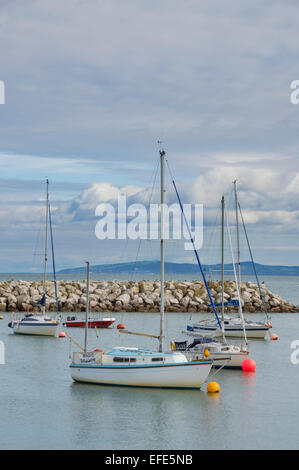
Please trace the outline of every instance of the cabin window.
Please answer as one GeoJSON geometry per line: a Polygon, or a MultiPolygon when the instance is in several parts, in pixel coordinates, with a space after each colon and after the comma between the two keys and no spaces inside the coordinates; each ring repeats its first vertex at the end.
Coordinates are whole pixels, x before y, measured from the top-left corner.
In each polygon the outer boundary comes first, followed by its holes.
{"type": "Polygon", "coordinates": [[[114,357],[113,360],[115,362],[124,362],[124,358],[122,357],[114,357]]]}
{"type": "Polygon", "coordinates": [[[153,357],[152,359],[152,363],[153,362],[163,361],[163,358],[161,357],[153,357]]]}
{"type": "Polygon", "coordinates": [[[124,362],[136,362],[136,358],[122,357],[114,357],[113,360],[115,362],[121,363],[124,362]]]}

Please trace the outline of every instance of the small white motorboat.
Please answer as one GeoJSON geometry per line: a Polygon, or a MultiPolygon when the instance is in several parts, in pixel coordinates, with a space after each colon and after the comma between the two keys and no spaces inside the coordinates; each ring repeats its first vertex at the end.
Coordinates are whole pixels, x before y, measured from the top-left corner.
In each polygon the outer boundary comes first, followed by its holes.
{"type": "MultiPolygon", "coordinates": [[[[88,318],[88,328],[107,328],[112,325],[115,321],[115,318],[109,317],[106,318],[88,318]]],[[[67,327],[72,327],[85,328],[85,319],[83,320],[74,316],[68,316],[66,321],[62,324],[67,327]]]]}
{"type": "Polygon", "coordinates": [[[213,366],[217,368],[236,369],[241,369],[243,361],[249,357],[249,353],[247,343],[240,346],[233,344],[229,344],[219,339],[211,337],[203,337],[197,338],[195,337],[192,342],[188,344],[188,341],[174,342],[175,348],[176,350],[184,353],[189,360],[196,360],[208,351],[209,353],[209,358],[213,360],[213,366]]]}

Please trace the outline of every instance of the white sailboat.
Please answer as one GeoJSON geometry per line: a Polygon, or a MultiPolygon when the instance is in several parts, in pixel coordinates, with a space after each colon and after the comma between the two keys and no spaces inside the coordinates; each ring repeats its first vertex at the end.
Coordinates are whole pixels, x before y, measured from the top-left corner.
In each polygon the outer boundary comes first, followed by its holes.
{"type": "MultiPolygon", "coordinates": [[[[226,337],[237,338],[244,338],[244,330],[242,322],[238,317],[232,317],[225,314],[224,319],[225,333],[226,337]]],[[[245,323],[245,327],[246,335],[248,339],[264,339],[269,330],[269,326],[261,322],[258,322],[246,320],[245,323]]],[[[218,328],[218,324],[216,320],[212,319],[213,320],[203,320],[199,322],[187,326],[187,330],[190,332],[197,333],[204,335],[216,332],[218,328]]]]}
{"type": "Polygon", "coordinates": [[[8,326],[12,328],[14,333],[19,334],[45,336],[55,336],[57,332],[60,322],[60,318],[53,319],[45,314],[47,287],[46,283],[48,254],[48,227],[50,210],[49,203],[49,181],[46,179],[46,222],[45,245],[44,270],[44,278],[43,282],[44,292],[42,298],[38,303],[42,309],[42,313],[28,313],[22,318],[17,318],[15,314],[12,315],[12,319],[8,326]]]}
{"type": "MultiPolygon", "coordinates": [[[[239,311],[239,317],[229,315],[225,315],[224,318],[225,333],[226,337],[244,338],[246,333],[247,338],[264,339],[272,326],[268,318],[265,322],[253,321],[241,318],[242,310],[241,300],[238,301],[239,311]]],[[[218,328],[218,322],[214,319],[210,320],[203,320],[187,327],[188,331],[191,332],[205,334],[209,334],[215,332],[218,328]]],[[[236,181],[235,179],[234,184],[236,219],[237,241],[238,265],[238,276],[236,276],[236,285],[239,292],[241,291],[241,280],[240,257],[239,232],[239,227],[238,216],[240,208],[238,201],[236,185],[236,181]]],[[[267,310],[265,305],[257,276],[249,242],[243,218],[241,213],[242,220],[246,238],[251,257],[254,270],[259,288],[261,298],[265,309],[266,317],[268,317],[267,310]]]]}
{"type": "MultiPolygon", "coordinates": [[[[221,201],[222,213],[222,249],[221,264],[222,268],[221,277],[222,292],[221,313],[221,329],[216,315],[217,327],[214,334],[209,337],[205,336],[200,332],[193,331],[191,334],[190,330],[184,333],[193,337],[193,341],[188,344],[188,341],[175,342],[176,350],[184,351],[187,356],[191,358],[208,350],[210,355],[209,357],[214,360],[214,366],[218,367],[234,369],[241,369],[244,360],[249,357],[249,350],[247,340],[240,346],[233,344],[229,344],[226,339],[226,330],[224,316],[224,232],[224,211],[225,207],[224,198],[223,196],[221,201]],[[224,357],[229,357],[229,361],[225,362],[218,360],[224,357]]],[[[244,319],[243,321],[243,329],[244,327],[244,319]]]]}
{"type": "MultiPolygon", "coordinates": [[[[110,385],[144,387],[167,388],[200,389],[208,377],[212,366],[212,361],[203,357],[198,360],[189,359],[182,352],[176,351],[165,352],[164,316],[164,213],[163,209],[164,201],[164,160],[165,154],[164,150],[160,150],[161,178],[161,286],[159,351],[127,347],[116,347],[107,352],[97,351],[88,352],[87,345],[87,328],[85,328],[85,344],[82,352],[75,352],[70,367],[73,381],[110,385]]],[[[87,268],[87,283],[89,288],[89,262],[87,268]]],[[[88,316],[88,302],[87,300],[86,317],[86,325],[88,316]]]]}

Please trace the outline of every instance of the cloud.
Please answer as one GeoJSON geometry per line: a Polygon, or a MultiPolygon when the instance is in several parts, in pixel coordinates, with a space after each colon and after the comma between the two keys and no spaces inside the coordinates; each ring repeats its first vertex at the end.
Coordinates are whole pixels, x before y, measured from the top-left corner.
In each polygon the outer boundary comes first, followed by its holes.
{"type": "Polygon", "coordinates": [[[298,194],[299,192],[299,174],[298,172],[287,186],[286,191],[292,193],[298,194]]]}
{"type": "MultiPolygon", "coordinates": [[[[183,183],[175,177],[178,189],[183,203],[204,204],[205,223],[209,225],[215,223],[215,218],[220,206],[221,195],[225,195],[227,207],[233,221],[234,215],[234,197],[232,180],[236,177],[238,178],[239,200],[243,209],[244,216],[246,223],[266,226],[296,228],[298,224],[299,210],[293,200],[293,196],[290,192],[289,187],[293,182],[288,183],[290,176],[286,169],[284,177],[285,184],[282,188],[280,182],[282,177],[281,168],[277,169],[270,159],[266,158],[266,166],[257,168],[249,164],[245,166],[241,157],[241,165],[237,167],[235,159],[231,165],[210,162],[209,167],[205,166],[201,169],[201,175],[183,183]]],[[[155,176],[155,185],[146,188],[138,185],[119,186],[106,182],[94,183],[77,197],[59,207],[58,212],[61,220],[84,220],[94,219],[95,208],[99,204],[107,202],[111,203],[117,208],[117,197],[124,194],[127,198],[127,205],[139,203],[143,204],[147,207],[151,203],[160,203],[160,186],[159,176],[155,176]]],[[[166,177],[166,203],[171,204],[177,202],[175,193],[170,181],[166,177]]]]}
{"type": "Polygon", "coordinates": [[[83,149],[95,158],[101,160],[107,149],[111,151],[123,149],[126,158],[138,163],[138,151],[131,152],[132,141],[142,143],[144,151],[148,155],[147,144],[162,136],[173,147],[182,146],[218,149],[258,150],[284,150],[295,145],[297,108],[289,103],[289,82],[296,77],[297,37],[298,10],[293,2],[262,4],[256,0],[247,5],[236,6],[236,1],[213,1],[208,5],[193,1],[164,0],[159,2],[110,0],[87,2],[68,0],[64,2],[45,0],[41,3],[36,1],[3,3],[1,10],[1,20],[2,68],[7,87],[7,103],[1,111],[0,137],[3,147],[9,150],[62,155],[66,152],[79,157],[83,149]]]}

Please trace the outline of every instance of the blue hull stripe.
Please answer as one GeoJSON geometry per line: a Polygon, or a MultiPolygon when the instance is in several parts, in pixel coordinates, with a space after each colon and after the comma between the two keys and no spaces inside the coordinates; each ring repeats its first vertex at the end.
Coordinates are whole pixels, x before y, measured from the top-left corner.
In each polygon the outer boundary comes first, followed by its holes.
{"type": "Polygon", "coordinates": [[[71,364],[70,367],[73,368],[87,368],[116,369],[130,369],[153,368],[174,367],[181,366],[187,366],[185,365],[191,366],[211,364],[214,362],[212,361],[203,361],[205,362],[173,363],[159,364],[153,365],[155,364],[129,365],[122,365],[124,366],[116,365],[112,365],[114,364],[108,365],[86,364],[71,364]]]}
{"type": "MultiPolygon", "coordinates": [[[[200,330],[215,331],[219,328],[199,327],[193,327],[193,330],[190,331],[200,330]]],[[[246,332],[259,331],[268,331],[268,328],[246,328],[245,330],[246,332]]],[[[225,332],[233,331],[238,332],[240,331],[243,332],[243,328],[238,329],[230,328],[225,328],[225,332]]]]}
{"type": "Polygon", "coordinates": [[[177,390],[195,390],[200,391],[202,387],[180,387],[154,386],[146,385],[148,386],[136,385],[121,384],[107,383],[100,383],[81,381],[77,379],[76,378],[76,382],[81,383],[88,383],[91,385],[101,386],[105,386],[110,387],[108,386],[117,387],[140,388],[158,389],[177,390]]]}

